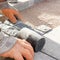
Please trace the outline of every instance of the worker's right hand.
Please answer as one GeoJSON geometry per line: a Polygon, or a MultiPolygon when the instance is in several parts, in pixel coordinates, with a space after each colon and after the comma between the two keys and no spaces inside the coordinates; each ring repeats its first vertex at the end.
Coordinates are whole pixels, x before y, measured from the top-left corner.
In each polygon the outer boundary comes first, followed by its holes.
{"type": "Polygon", "coordinates": [[[30,43],[26,42],[28,41],[18,39],[16,43],[12,49],[7,52],[5,52],[5,53],[0,55],[1,56],[6,57],[10,57],[15,59],[16,60],[24,60],[25,57],[26,59],[27,60],[33,60],[34,56],[34,52],[32,46],[31,47],[30,43]],[[24,57],[24,58],[23,59],[23,57],[24,57]]]}

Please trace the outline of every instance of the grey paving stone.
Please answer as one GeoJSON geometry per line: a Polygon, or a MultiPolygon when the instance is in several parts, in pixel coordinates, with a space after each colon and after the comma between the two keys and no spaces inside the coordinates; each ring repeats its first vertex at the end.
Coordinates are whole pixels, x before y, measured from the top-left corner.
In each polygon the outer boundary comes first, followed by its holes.
{"type": "Polygon", "coordinates": [[[52,30],[52,28],[48,26],[44,25],[39,25],[41,26],[37,26],[36,29],[38,29],[38,30],[43,32],[44,34],[52,30]]]}
{"type": "Polygon", "coordinates": [[[27,2],[20,2],[17,4],[13,6],[19,10],[23,10],[29,7],[29,3],[28,2],[30,1],[25,1],[27,2]]]}
{"type": "Polygon", "coordinates": [[[9,2],[17,2],[17,0],[6,0],[9,2]]]}
{"type": "Polygon", "coordinates": [[[40,52],[36,53],[35,54],[34,60],[57,60],[55,59],[54,59],[47,55],[40,52]]]}
{"type": "Polygon", "coordinates": [[[34,3],[40,2],[45,0],[24,0],[24,2],[21,1],[23,0],[19,1],[18,3],[13,3],[12,6],[19,10],[20,10],[20,11],[32,6],[33,4],[34,6],[34,3]]]}
{"type": "Polygon", "coordinates": [[[56,28],[55,28],[50,32],[44,35],[46,38],[46,43],[42,51],[58,59],[59,60],[60,60],[60,26],[56,28]]]}
{"type": "Polygon", "coordinates": [[[35,4],[37,2],[45,1],[43,0],[34,0],[35,4]]]}

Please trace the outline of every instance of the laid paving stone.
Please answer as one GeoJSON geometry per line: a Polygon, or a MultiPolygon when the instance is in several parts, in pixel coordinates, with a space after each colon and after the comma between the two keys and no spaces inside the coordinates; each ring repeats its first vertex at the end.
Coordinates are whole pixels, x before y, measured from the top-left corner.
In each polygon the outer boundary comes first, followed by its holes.
{"type": "Polygon", "coordinates": [[[44,36],[46,39],[46,43],[42,51],[56,58],[58,59],[56,60],[60,60],[60,26],[55,28],[52,30],[52,31],[44,35],[44,36]]]}
{"type": "Polygon", "coordinates": [[[35,4],[37,2],[41,2],[45,0],[34,0],[35,4]]]}
{"type": "Polygon", "coordinates": [[[53,29],[51,27],[44,25],[39,25],[41,26],[37,26],[36,29],[43,32],[44,34],[51,31],[53,29]]]}
{"type": "Polygon", "coordinates": [[[11,6],[12,6],[21,11],[22,10],[23,10],[29,7],[28,1],[24,2],[13,3],[11,6]]]}
{"type": "Polygon", "coordinates": [[[40,52],[36,53],[35,54],[34,60],[57,60],[47,55],[40,52]]]}
{"type": "MultiPolygon", "coordinates": [[[[45,0],[18,0],[20,1],[16,3],[12,3],[12,6],[21,11],[22,10],[23,10],[34,5],[34,3],[40,2],[45,0]]],[[[13,2],[14,2],[14,1],[13,0],[13,2]]]]}

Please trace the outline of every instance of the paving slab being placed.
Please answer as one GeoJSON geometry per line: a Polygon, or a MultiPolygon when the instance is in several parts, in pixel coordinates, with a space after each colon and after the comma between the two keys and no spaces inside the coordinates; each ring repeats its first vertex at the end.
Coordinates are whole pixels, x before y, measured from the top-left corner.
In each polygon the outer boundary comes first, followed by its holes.
{"type": "Polygon", "coordinates": [[[44,36],[46,39],[46,43],[42,51],[55,58],[58,60],[60,60],[60,26],[57,27],[53,29],[53,30],[48,33],[47,32],[44,36]]]}

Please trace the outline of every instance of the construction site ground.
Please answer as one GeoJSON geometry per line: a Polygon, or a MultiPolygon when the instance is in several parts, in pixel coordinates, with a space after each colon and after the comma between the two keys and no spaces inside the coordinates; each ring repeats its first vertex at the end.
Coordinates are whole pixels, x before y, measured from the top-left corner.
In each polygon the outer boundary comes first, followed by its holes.
{"type": "MultiPolygon", "coordinates": [[[[23,19],[26,23],[28,21],[29,22],[36,26],[42,25],[46,25],[52,28],[53,29],[55,29],[50,33],[45,34],[47,35],[43,35],[46,37],[51,38],[51,40],[46,38],[46,42],[47,41],[43,49],[42,48],[42,52],[35,53],[35,55],[34,60],[60,60],[60,36],[59,38],[60,34],[59,35],[60,31],[60,27],[57,26],[60,26],[60,0],[44,0],[44,1],[37,3],[30,7],[22,11],[21,10],[22,17],[23,15],[23,19]],[[50,37],[54,37],[52,36],[56,35],[54,36],[58,38],[58,40],[56,41],[54,41],[56,40],[50,37]],[[56,31],[57,34],[55,34],[56,31]],[[57,29],[57,27],[58,27],[58,28],[57,29]]],[[[0,59],[0,60],[4,60],[5,59],[0,59]]]]}

